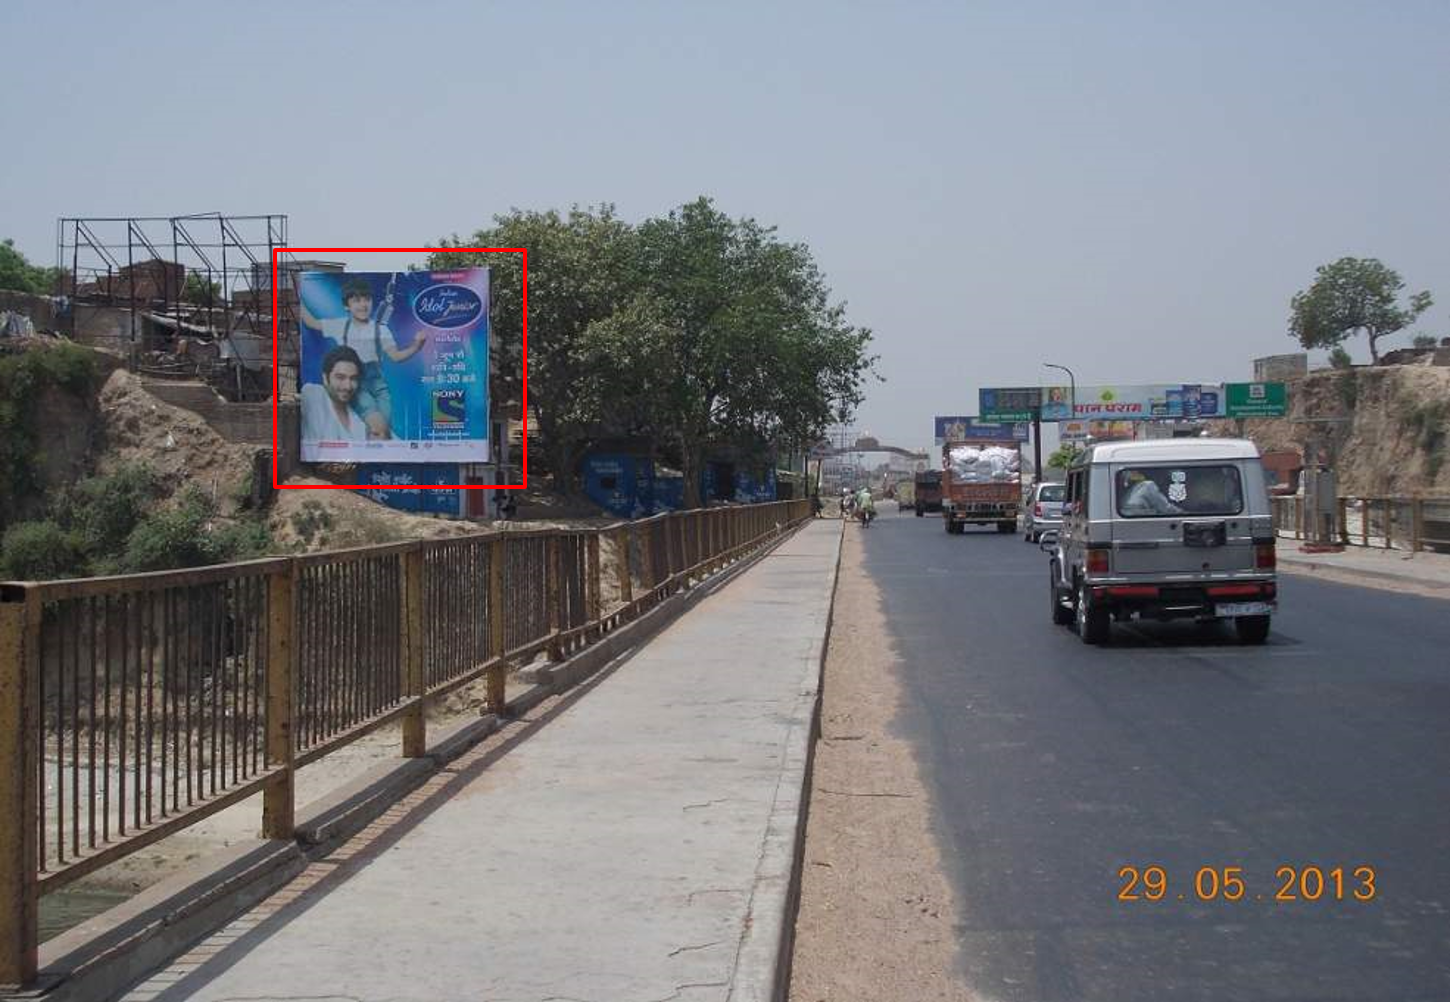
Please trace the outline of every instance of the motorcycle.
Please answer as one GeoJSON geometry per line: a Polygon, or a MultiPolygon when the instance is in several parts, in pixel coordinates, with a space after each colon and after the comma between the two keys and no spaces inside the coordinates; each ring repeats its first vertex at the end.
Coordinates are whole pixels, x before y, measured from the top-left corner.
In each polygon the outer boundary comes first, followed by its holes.
{"type": "Polygon", "coordinates": [[[874,508],[864,508],[858,510],[855,515],[856,519],[861,522],[863,528],[868,527],[874,519],[876,515],[874,508]]]}

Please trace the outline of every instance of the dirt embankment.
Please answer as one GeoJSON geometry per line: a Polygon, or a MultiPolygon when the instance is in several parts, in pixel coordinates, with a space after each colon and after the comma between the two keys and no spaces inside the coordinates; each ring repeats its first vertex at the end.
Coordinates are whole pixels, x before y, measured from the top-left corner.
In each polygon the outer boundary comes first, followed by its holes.
{"type": "MultiPolygon", "coordinates": [[[[1315,372],[1290,384],[1290,414],[1284,419],[1247,420],[1244,432],[1265,451],[1302,451],[1314,436],[1327,436],[1336,460],[1341,495],[1450,495],[1450,375],[1450,368],[1415,365],[1401,365],[1315,372]]],[[[1232,423],[1224,422],[1216,431],[1232,434],[1232,423]]]]}
{"type": "Polygon", "coordinates": [[[233,515],[251,477],[253,448],[228,442],[194,412],[167,404],[145,390],[138,376],[120,368],[109,376],[99,394],[98,404],[100,453],[96,458],[96,468],[103,473],[122,463],[144,462],[157,472],[163,482],[175,489],[193,484],[215,499],[223,516],[233,515]]]}

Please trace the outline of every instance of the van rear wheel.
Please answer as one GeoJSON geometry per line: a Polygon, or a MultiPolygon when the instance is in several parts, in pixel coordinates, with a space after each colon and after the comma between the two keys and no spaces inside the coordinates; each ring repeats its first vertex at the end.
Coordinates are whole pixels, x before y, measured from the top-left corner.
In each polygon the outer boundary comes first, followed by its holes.
{"type": "Polygon", "coordinates": [[[1266,642],[1270,632],[1271,622],[1271,616],[1249,616],[1236,618],[1234,622],[1235,630],[1241,643],[1252,645],[1260,645],[1266,642]]]}
{"type": "Polygon", "coordinates": [[[1059,586],[1057,565],[1053,564],[1050,569],[1049,589],[1051,604],[1051,615],[1053,624],[1057,626],[1065,626],[1073,622],[1074,612],[1071,606],[1063,604],[1064,593],[1059,586]]]}
{"type": "Polygon", "coordinates": [[[1094,607],[1085,582],[1080,581],[1077,588],[1076,599],[1076,624],[1079,637],[1085,645],[1102,645],[1107,643],[1110,637],[1111,619],[1108,610],[1094,607]]]}

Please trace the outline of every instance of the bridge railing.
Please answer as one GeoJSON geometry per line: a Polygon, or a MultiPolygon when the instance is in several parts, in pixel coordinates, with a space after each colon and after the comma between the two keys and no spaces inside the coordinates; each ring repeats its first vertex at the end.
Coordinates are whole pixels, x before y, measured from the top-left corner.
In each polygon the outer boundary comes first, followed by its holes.
{"type": "MultiPolygon", "coordinates": [[[[1371,496],[1340,496],[1335,501],[1332,532],[1337,541],[1345,545],[1371,548],[1450,552],[1450,497],[1371,496]]],[[[1275,529],[1282,534],[1298,539],[1310,538],[1313,527],[1312,516],[1302,496],[1271,497],[1275,529]]]]}
{"type": "Polygon", "coordinates": [[[295,770],[385,725],[401,720],[403,756],[423,756],[426,746],[426,705],[458,687],[486,679],[487,707],[502,711],[507,669],[541,654],[558,661],[775,538],[811,514],[808,500],[674,513],[593,530],[514,530],[148,574],[37,583],[0,583],[0,813],[0,902],[0,984],[27,984],[36,975],[38,898],[257,793],[262,793],[262,832],[269,838],[293,837],[295,770]]]}

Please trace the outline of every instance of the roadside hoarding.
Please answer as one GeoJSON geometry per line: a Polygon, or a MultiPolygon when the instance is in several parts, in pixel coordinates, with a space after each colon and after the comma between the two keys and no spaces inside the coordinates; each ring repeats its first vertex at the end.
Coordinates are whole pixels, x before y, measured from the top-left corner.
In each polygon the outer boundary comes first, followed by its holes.
{"type": "Polygon", "coordinates": [[[979,389],[979,406],[980,420],[986,422],[1031,422],[1042,403],[1042,387],[1017,387],[1013,388],[991,387],[979,389]]]}
{"type": "Polygon", "coordinates": [[[1228,383],[1224,387],[1226,417],[1233,418],[1264,417],[1284,417],[1288,412],[1287,385],[1280,382],[1257,382],[1253,383],[1228,383]]]}
{"type": "Polygon", "coordinates": [[[1059,422],[1059,437],[1061,441],[1081,442],[1090,438],[1095,441],[1118,441],[1135,439],[1137,423],[1130,421],[1092,421],[1076,420],[1059,422]]]}
{"type": "Polygon", "coordinates": [[[301,436],[301,457],[304,462],[464,463],[490,461],[488,408],[489,288],[487,267],[455,270],[383,273],[302,272],[299,277],[301,436]]]}
{"type": "Polygon", "coordinates": [[[1163,419],[1196,419],[1224,417],[1222,388],[1214,384],[1152,384],[1113,386],[1081,386],[1076,388],[1075,399],[1071,387],[1049,387],[1044,389],[1041,408],[1041,419],[1052,421],[1087,420],[1131,421],[1163,419]]]}
{"type": "Polygon", "coordinates": [[[1024,422],[998,423],[985,421],[974,416],[936,416],[935,421],[935,444],[939,446],[947,443],[974,440],[1013,439],[1025,442],[1029,436],[1029,425],[1024,422]]]}
{"type": "Polygon", "coordinates": [[[357,482],[375,486],[355,491],[380,503],[399,510],[455,516],[462,515],[460,489],[441,486],[463,483],[458,464],[359,464],[356,471],[357,482]]]}

